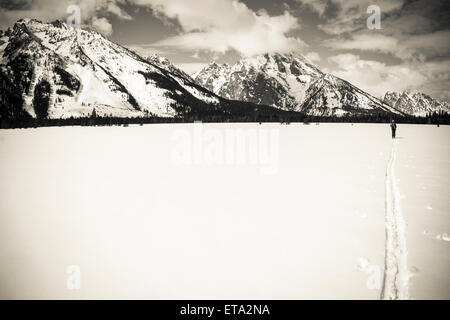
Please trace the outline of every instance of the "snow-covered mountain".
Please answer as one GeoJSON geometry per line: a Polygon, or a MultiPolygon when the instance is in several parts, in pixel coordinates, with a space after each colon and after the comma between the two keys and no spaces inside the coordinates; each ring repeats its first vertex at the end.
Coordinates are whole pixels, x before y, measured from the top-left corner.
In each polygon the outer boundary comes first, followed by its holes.
{"type": "MultiPolygon", "coordinates": [[[[234,102],[224,100],[200,86],[188,75],[174,67],[167,59],[154,55],[146,59],[127,49],[110,41],[95,31],[75,29],[62,22],[44,23],[36,20],[22,19],[0,36],[0,116],[15,118],[26,116],[42,118],[61,118],[90,116],[94,111],[99,116],[139,117],[153,115],[164,117],[212,112],[227,113],[234,102]]],[[[243,108],[254,110],[253,105],[244,105],[243,108]]]]}
{"type": "Polygon", "coordinates": [[[298,110],[299,101],[304,100],[306,91],[310,84],[323,75],[320,70],[300,56],[275,54],[273,55],[266,54],[247,59],[243,59],[233,65],[212,63],[199,72],[193,75],[194,79],[201,85],[209,89],[215,93],[226,98],[270,105],[286,110],[298,110]]]}
{"type": "Polygon", "coordinates": [[[145,58],[146,60],[154,65],[158,66],[158,67],[167,71],[176,76],[185,80],[189,82],[194,82],[193,78],[189,75],[180,69],[176,67],[166,58],[155,53],[145,58]]]}
{"type": "Polygon", "coordinates": [[[430,113],[444,111],[450,114],[450,103],[434,99],[427,95],[423,93],[397,92],[388,92],[385,94],[384,101],[385,103],[407,114],[417,116],[425,116],[430,113]]]}
{"type": "Polygon", "coordinates": [[[193,75],[198,84],[225,98],[269,105],[283,110],[298,111],[313,115],[334,115],[338,116],[350,113],[368,113],[376,111],[398,113],[395,109],[376,98],[345,81],[330,74],[326,74],[300,54],[293,53],[287,54],[274,53],[262,55],[251,58],[243,59],[233,65],[212,63],[197,73],[193,75]]]}

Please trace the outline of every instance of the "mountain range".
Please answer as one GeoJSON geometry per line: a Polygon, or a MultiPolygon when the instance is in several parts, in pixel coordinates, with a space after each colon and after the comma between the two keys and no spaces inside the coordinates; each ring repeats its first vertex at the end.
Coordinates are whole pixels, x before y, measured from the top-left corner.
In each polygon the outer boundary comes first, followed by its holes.
{"type": "Polygon", "coordinates": [[[356,113],[385,112],[398,114],[402,113],[342,79],[323,72],[303,56],[295,53],[283,54],[276,53],[263,55],[241,60],[233,65],[212,63],[193,76],[197,83],[217,94],[226,98],[268,105],[285,110],[301,112],[309,115],[320,116],[340,116],[350,113],[356,113]]]}
{"type": "Polygon", "coordinates": [[[434,99],[428,95],[421,93],[413,93],[404,91],[406,92],[387,92],[384,97],[384,102],[394,108],[404,113],[409,115],[420,116],[425,116],[428,114],[436,112],[445,112],[450,113],[450,103],[434,99]]]}
{"type": "Polygon", "coordinates": [[[330,74],[325,73],[299,53],[267,54],[243,59],[232,65],[211,63],[192,77],[176,67],[167,59],[155,54],[145,58],[91,30],[73,28],[60,21],[45,23],[32,19],[21,19],[5,32],[0,32],[0,118],[12,119],[29,118],[46,118],[50,119],[88,117],[94,114],[101,117],[155,117],[172,118],[180,117],[249,116],[259,113],[277,115],[296,112],[314,116],[336,116],[380,113],[402,115],[408,114],[419,115],[435,110],[449,111],[449,104],[435,100],[423,94],[387,93],[383,102],[346,81],[330,74]]]}
{"type": "Polygon", "coordinates": [[[36,118],[51,118],[87,117],[93,114],[105,117],[179,117],[200,115],[253,114],[255,109],[270,112],[278,112],[274,108],[227,100],[220,97],[200,86],[189,76],[169,63],[167,59],[155,55],[145,59],[133,52],[110,41],[100,34],[94,31],[73,28],[60,21],[45,23],[30,19],[22,19],[0,37],[0,88],[1,116],[7,118],[17,118],[29,116],[36,118]]]}

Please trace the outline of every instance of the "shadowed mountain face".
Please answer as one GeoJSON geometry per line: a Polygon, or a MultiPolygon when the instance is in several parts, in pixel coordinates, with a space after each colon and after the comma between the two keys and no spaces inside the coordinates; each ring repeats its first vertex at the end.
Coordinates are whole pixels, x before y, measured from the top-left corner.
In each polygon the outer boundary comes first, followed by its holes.
{"type": "Polygon", "coordinates": [[[226,98],[265,104],[284,110],[299,111],[310,115],[323,116],[341,116],[349,113],[356,114],[364,114],[372,112],[385,112],[402,114],[395,109],[347,82],[332,75],[324,73],[302,55],[293,53],[289,54],[267,54],[248,59],[244,59],[231,66],[226,64],[222,65],[212,63],[193,76],[198,83],[216,94],[226,98]]]}
{"type": "Polygon", "coordinates": [[[283,55],[277,54],[271,55],[264,55],[242,60],[234,65],[220,65],[213,63],[207,66],[202,70],[193,76],[198,83],[219,95],[227,98],[271,105],[286,110],[299,110],[299,101],[304,99],[306,91],[310,84],[324,74],[300,55],[283,55]]]}
{"type": "Polygon", "coordinates": [[[425,116],[430,113],[438,112],[445,112],[450,113],[450,103],[434,99],[427,95],[423,93],[395,92],[387,92],[384,98],[384,102],[389,105],[407,114],[417,116],[425,116]]]}
{"type": "MultiPolygon", "coordinates": [[[[236,113],[254,113],[255,105],[230,101],[219,97],[195,83],[188,75],[174,67],[167,59],[154,55],[146,59],[127,49],[108,40],[97,32],[72,28],[62,22],[44,23],[39,21],[22,19],[0,37],[0,73],[1,89],[0,93],[1,117],[8,118],[22,118],[27,117],[56,119],[60,118],[96,116],[129,117],[146,117],[150,116],[171,117],[206,115],[220,115],[236,113]]],[[[273,112],[278,111],[267,107],[260,107],[273,112]]]]}

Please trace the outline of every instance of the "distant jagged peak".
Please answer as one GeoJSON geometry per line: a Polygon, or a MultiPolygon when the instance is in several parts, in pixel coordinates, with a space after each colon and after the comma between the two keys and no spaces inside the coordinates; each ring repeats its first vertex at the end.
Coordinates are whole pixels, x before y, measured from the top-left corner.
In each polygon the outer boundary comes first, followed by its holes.
{"type": "Polygon", "coordinates": [[[171,64],[169,60],[165,57],[164,57],[157,53],[152,53],[146,57],[148,58],[146,59],[153,61],[158,61],[159,63],[166,64],[171,64]]]}
{"type": "Polygon", "coordinates": [[[103,38],[108,40],[107,38],[96,30],[89,26],[85,25],[79,28],[75,28],[64,21],[59,19],[49,22],[45,22],[36,19],[22,18],[15,22],[13,26],[13,29],[17,28],[20,29],[24,27],[29,31],[36,34],[37,33],[52,35],[58,34],[63,35],[67,35],[74,36],[77,34],[82,34],[85,36],[89,35],[93,37],[103,38]]]}
{"type": "Polygon", "coordinates": [[[55,20],[47,23],[37,19],[23,18],[17,21],[14,25],[14,26],[18,25],[20,26],[25,25],[28,29],[32,30],[32,29],[53,28],[51,27],[57,28],[61,28],[68,29],[69,27],[66,23],[60,20],[55,20]]]}
{"type": "Polygon", "coordinates": [[[19,18],[21,19],[17,20],[16,24],[29,24],[33,23],[42,24],[44,23],[40,20],[32,18],[19,18]]]}
{"type": "Polygon", "coordinates": [[[442,111],[446,112],[450,112],[450,105],[448,102],[436,99],[427,94],[422,92],[413,91],[404,91],[400,92],[390,91],[385,94],[384,98],[384,102],[399,109],[408,114],[418,116],[424,116],[429,113],[434,112],[438,112],[442,111]]]}
{"type": "Polygon", "coordinates": [[[192,75],[192,78],[196,79],[198,77],[202,75],[212,75],[226,71],[230,71],[228,70],[230,69],[228,64],[219,64],[215,61],[212,62],[206,65],[200,70],[192,75]]]}
{"type": "Polygon", "coordinates": [[[282,53],[280,52],[260,54],[242,58],[233,64],[220,64],[214,61],[205,66],[203,69],[193,75],[194,79],[195,78],[203,74],[208,74],[216,72],[224,73],[243,72],[283,73],[288,74],[295,73],[295,75],[308,74],[315,77],[319,77],[323,75],[319,68],[300,53],[292,51],[293,52],[282,53]]]}
{"type": "Polygon", "coordinates": [[[55,20],[49,23],[56,28],[64,29],[68,29],[72,27],[70,26],[65,22],[61,20],[57,19],[58,20],[55,20]]]}
{"type": "Polygon", "coordinates": [[[442,102],[446,102],[438,99],[436,99],[427,94],[423,92],[408,90],[404,91],[399,91],[401,92],[393,91],[387,91],[385,95],[385,97],[395,97],[399,98],[401,97],[410,99],[414,100],[421,99],[434,100],[442,102]]]}
{"type": "Polygon", "coordinates": [[[214,59],[214,61],[208,64],[203,68],[206,69],[214,69],[221,68],[226,66],[226,64],[221,64],[217,63],[214,59]]]}
{"type": "Polygon", "coordinates": [[[315,65],[304,56],[304,55],[299,52],[295,51],[290,51],[288,52],[273,52],[256,55],[251,57],[243,58],[242,61],[246,61],[259,62],[261,63],[269,61],[274,62],[280,61],[288,63],[291,63],[296,61],[310,64],[315,65]]]}
{"type": "Polygon", "coordinates": [[[185,72],[174,65],[172,63],[169,59],[157,53],[151,53],[150,55],[146,56],[144,60],[162,69],[180,77],[189,82],[194,82],[193,78],[185,72]]]}
{"type": "Polygon", "coordinates": [[[385,97],[386,95],[391,96],[395,96],[393,95],[398,96],[402,93],[395,91],[388,91],[385,93],[385,97]]]}
{"type": "MultiPolygon", "coordinates": [[[[236,61],[233,65],[239,64],[242,65],[246,64],[258,65],[265,65],[268,61],[272,62],[281,61],[291,63],[296,60],[306,63],[314,64],[309,61],[305,56],[300,53],[295,51],[289,52],[274,52],[258,54],[250,56],[245,56],[236,61]]],[[[208,64],[203,69],[208,69],[221,67],[222,68],[230,65],[227,63],[219,63],[214,60],[208,64]]]]}

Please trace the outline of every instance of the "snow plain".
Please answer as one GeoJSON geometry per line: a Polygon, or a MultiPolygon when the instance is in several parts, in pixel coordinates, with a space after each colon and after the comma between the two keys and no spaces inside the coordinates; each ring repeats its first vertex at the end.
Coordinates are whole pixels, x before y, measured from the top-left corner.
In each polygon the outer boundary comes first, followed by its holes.
{"type": "Polygon", "coordinates": [[[398,298],[422,299],[435,298],[450,299],[450,191],[450,127],[399,125],[397,141],[392,142],[388,125],[372,124],[290,124],[203,124],[202,129],[223,133],[228,129],[278,132],[279,144],[276,149],[277,171],[263,176],[257,163],[235,164],[174,163],[174,133],[181,131],[194,134],[194,125],[179,124],[97,128],[75,127],[0,131],[0,298],[41,299],[132,299],[379,299],[386,286],[402,291],[398,298]],[[405,224],[401,240],[406,246],[405,261],[398,263],[404,277],[401,289],[385,274],[387,200],[390,196],[401,211],[405,224]],[[80,290],[69,290],[67,268],[74,265],[81,269],[80,290]],[[388,166],[394,153],[395,167],[388,166]],[[397,193],[390,193],[390,184],[397,193]]]}

